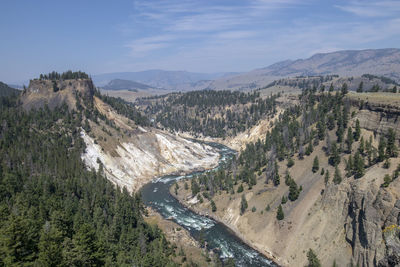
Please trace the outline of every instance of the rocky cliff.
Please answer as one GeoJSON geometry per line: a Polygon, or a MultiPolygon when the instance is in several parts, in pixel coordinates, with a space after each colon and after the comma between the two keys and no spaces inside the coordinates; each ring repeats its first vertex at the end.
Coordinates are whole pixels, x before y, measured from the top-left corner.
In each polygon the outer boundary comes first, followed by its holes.
{"type": "MultiPolygon", "coordinates": [[[[331,266],[335,260],[337,266],[346,266],[351,263],[361,266],[399,266],[400,244],[400,178],[393,180],[388,187],[382,187],[385,174],[392,175],[400,163],[400,158],[391,158],[390,168],[384,168],[383,163],[375,164],[365,170],[365,174],[362,178],[344,177],[345,169],[345,162],[343,158],[338,168],[342,171],[343,180],[339,185],[332,182],[334,170],[329,164],[323,148],[325,144],[320,143],[309,156],[295,163],[290,169],[291,176],[302,189],[299,198],[293,202],[289,201],[283,207],[285,218],[281,221],[276,221],[276,211],[283,195],[287,195],[289,187],[281,183],[285,176],[286,160],[279,163],[280,169],[281,184],[277,187],[264,183],[264,178],[260,176],[256,185],[251,189],[244,188],[243,192],[248,204],[248,211],[240,215],[241,194],[222,193],[213,196],[218,211],[212,212],[209,202],[201,203],[193,199],[189,190],[180,189],[177,197],[199,212],[210,214],[228,226],[251,245],[283,266],[304,266],[307,261],[307,252],[309,248],[314,250],[324,266],[331,266]],[[331,173],[329,183],[324,185],[324,177],[318,172],[312,173],[313,159],[318,155],[320,168],[331,173]]],[[[386,99],[363,94],[359,97],[369,97],[368,105],[364,99],[358,99],[359,93],[356,97],[349,95],[348,102],[354,115],[350,121],[354,128],[357,118],[360,122],[362,135],[366,141],[372,136],[374,146],[378,147],[379,135],[387,133],[388,127],[396,130],[397,140],[400,136],[400,123],[395,102],[397,97],[393,97],[389,103],[386,99]]],[[[359,142],[352,147],[357,150],[359,142]]],[[[336,133],[331,132],[331,141],[336,133]]]]}
{"type": "Polygon", "coordinates": [[[76,109],[76,97],[78,96],[82,98],[90,98],[94,95],[95,87],[91,79],[83,79],[51,80],[42,80],[36,79],[30,81],[28,88],[24,90],[21,96],[21,99],[24,109],[29,110],[33,108],[37,109],[47,104],[50,109],[52,109],[63,104],[64,103],[68,105],[69,109],[76,109]]]}
{"type": "Polygon", "coordinates": [[[136,191],[144,184],[159,176],[175,173],[180,173],[206,169],[214,167],[218,164],[219,154],[214,149],[209,146],[182,138],[167,132],[149,127],[144,127],[138,126],[131,120],[119,114],[99,98],[94,96],[94,107],[109,121],[113,122],[116,127],[111,127],[102,121],[98,123],[90,122],[90,133],[85,132],[82,128],[81,134],[86,146],[86,151],[82,158],[89,168],[93,168],[97,170],[101,167],[109,180],[121,187],[126,187],[128,191],[136,191]]]}
{"type": "Polygon", "coordinates": [[[82,121],[84,126],[81,130],[81,135],[86,146],[86,150],[82,157],[88,168],[99,170],[100,166],[107,178],[120,187],[126,187],[128,191],[136,191],[144,184],[159,176],[174,173],[186,172],[211,168],[217,165],[219,154],[209,146],[178,137],[167,132],[148,127],[141,127],[130,119],[120,114],[109,105],[101,100],[96,93],[96,89],[91,79],[63,79],[54,80],[36,79],[31,81],[29,86],[20,97],[21,102],[25,110],[41,108],[46,105],[51,109],[66,104],[70,110],[82,112],[82,121]]]}

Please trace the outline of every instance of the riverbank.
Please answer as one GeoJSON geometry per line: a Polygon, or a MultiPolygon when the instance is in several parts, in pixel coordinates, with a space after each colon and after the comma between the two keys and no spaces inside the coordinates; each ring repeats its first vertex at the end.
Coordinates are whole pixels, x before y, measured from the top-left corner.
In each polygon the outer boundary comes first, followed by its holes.
{"type": "Polygon", "coordinates": [[[196,264],[200,266],[207,266],[215,263],[214,254],[201,247],[198,241],[193,238],[188,231],[176,223],[170,220],[164,218],[157,212],[153,209],[147,206],[147,215],[143,217],[146,222],[152,225],[156,225],[162,230],[166,237],[168,241],[176,246],[175,253],[176,251],[176,255],[173,260],[178,263],[187,263],[191,265],[196,264]]]}
{"type": "Polygon", "coordinates": [[[200,209],[195,206],[193,202],[192,203],[188,202],[194,198],[189,198],[189,195],[184,195],[184,186],[185,180],[181,180],[183,181],[179,181],[179,187],[177,196],[174,191],[175,191],[175,186],[173,185],[169,188],[170,195],[176,199],[180,203],[187,208],[196,214],[210,218],[220,223],[230,230],[233,234],[237,236],[242,242],[251,248],[258,252],[278,266],[287,266],[284,260],[278,257],[271,252],[265,248],[259,247],[255,245],[249,240],[233,225],[226,222],[220,218],[215,214],[200,209]]]}

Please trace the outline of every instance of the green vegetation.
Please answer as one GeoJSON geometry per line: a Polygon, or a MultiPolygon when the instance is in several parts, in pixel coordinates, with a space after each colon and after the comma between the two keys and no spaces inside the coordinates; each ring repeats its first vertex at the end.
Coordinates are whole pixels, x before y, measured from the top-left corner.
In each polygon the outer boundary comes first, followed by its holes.
{"type": "Polygon", "coordinates": [[[102,165],[98,171],[86,169],[81,159],[81,155],[85,148],[79,129],[84,123],[85,119],[80,112],[69,112],[66,105],[50,111],[47,107],[27,113],[17,106],[15,98],[0,99],[0,120],[3,125],[0,130],[0,266],[133,266],[173,266],[171,255],[175,252],[158,228],[145,223],[142,216],[144,209],[139,195],[135,194],[131,195],[124,189],[117,188],[103,176],[102,165]]]}
{"type": "Polygon", "coordinates": [[[312,168],[312,172],[315,173],[319,170],[319,161],[317,155],[314,159],[312,168]]]}
{"type": "Polygon", "coordinates": [[[240,209],[240,213],[242,216],[248,207],[248,204],[244,194],[243,193],[241,200],[240,209]]]}
{"type": "Polygon", "coordinates": [[[340,171],[336,165],[335,170],[335,171],[333,180],[334,184],[340,184],[342,181],[342,179],[340,171]]]}
{"type": "Polygon", "coordinates": [[[277,214],[276,216],[277,220],[283,220],[284,218],[284,213],[282,207],[282,205],[279,205],[278,207],[277,214]]]}
{"type": "Polygon", "coordinates": [[[211,201],[211,204],[212,212],[216,212],[217,210],[217,208],[215,203],[212,199],[211,201]]]}
{"type": "Polygon", "coordinates": [[[321,264],[318,258],[317,257],[317,256],[312,249],[309,249],[309,251],[307,253],[308,264],[305,266],[310,267],[321,267],[321,264]]]}
{"type": "Polygon", "coordinates": [[[145,126],[149,126],[149,120],[144,116],[141,113],[133,104],[126,101],[120,98],[117,98],[99,94],[96,95],[103,101],[109,105],[118,113],[132,120],[138,125],[145,126]]]}
{"type": "Polygon", "coordinates": [[[13,88],[2,82],[0,82],[0,97],[10,96],[19,94],[21,92],[18,90],[13,88]]]}
{"type": "Polygon", "coordinates": [[[58,80],[77,79],[88,79],[90,78],[89,75],[84,72],[79,71],[75,72],[72,72],[70,69],[69,71],[61,73],[61,74],[57,72],[54,71],[48,74],[40,74],[40,76],[39,80],[58,80]]]}
{"type": "Polygon", "coordinates": [[[149,116],[154,117],[156,123],[160,123],[162,126],[171,130],[189,132],[196,135],[201,134],[205,136],[218,137],[222,137],[233,136],[253,126],[262,118],[266,116],[272,116],[275,112],[276,106],[275,99],[279,96],[277,95],[262,99],[258,92],[250,93],[246,93],[235,91],[221,91],[203,90],[184,93],[174,93],[161,97],[147,97],[136,101],[149,116]]]}

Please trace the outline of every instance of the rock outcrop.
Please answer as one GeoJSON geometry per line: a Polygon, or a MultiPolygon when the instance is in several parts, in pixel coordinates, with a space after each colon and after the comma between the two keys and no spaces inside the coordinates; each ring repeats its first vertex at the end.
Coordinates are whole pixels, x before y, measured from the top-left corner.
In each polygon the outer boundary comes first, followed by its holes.
{"type": "Polygon", "coordinates": [[[70,110],[76,109],[76,97],[78,96],[87,99],[91,99],[95,91],[95,87],[91,79],[81,79],[59,80],[40,80],[36,79],[31,81],[28,87],[21,95],[21,100],[25,110],[36,109],[43,107],[47,104],[50,109],[60,106],[65,103],[67,104],[70,110]]]}

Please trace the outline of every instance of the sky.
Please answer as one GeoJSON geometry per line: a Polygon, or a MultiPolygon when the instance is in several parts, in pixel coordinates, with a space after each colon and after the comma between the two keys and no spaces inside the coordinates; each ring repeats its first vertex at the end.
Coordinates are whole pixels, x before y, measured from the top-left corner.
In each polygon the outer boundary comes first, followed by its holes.
{"type": "Polygon", "coordinates": [[[69,69],[82,70],[92,75],[103,73],[154,69],[173,70],[182,70],[207,73],[222,72],[242,72],[264,67],[279,61],[290,59],[306,58],[316,53],[353,49],[384,48],[398,48],[400,43],[400,0],[384,0],[380,1],[362,0],[331,1],[327,0],[201,0],[118,0],[114,1],[98,0],[71,0],[67,1],[41,0],[0,0],[0,81],[20,84],[43,73],[47,73],[54,70],[61,72],[69,69]]]}

